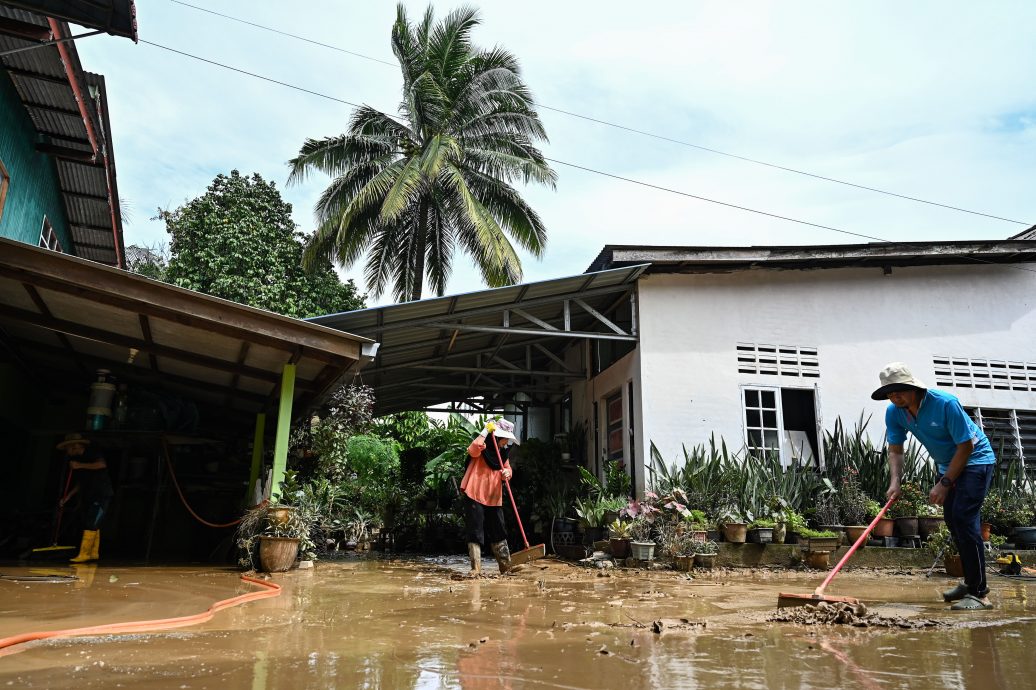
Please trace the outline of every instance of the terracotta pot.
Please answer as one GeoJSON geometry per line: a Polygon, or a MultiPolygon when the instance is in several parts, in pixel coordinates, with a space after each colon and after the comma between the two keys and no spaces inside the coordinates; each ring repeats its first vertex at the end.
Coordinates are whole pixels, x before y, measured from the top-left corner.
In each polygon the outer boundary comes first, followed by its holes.
{"type": "Polygon", "coordinates": [[[963,577],[964,575],[962,563],[959,555],[944,555],[944,567],[947,575],[953,577],[963,577]]]}
{"type": "Polygon", "coordinates": [[[784,544],[787,534],[787,527],[785,523],[777,523],[774,528],[772,534],[772,542],[776,544],[784,544]]]}
{"type": "Polygon", "coordinates": [[[987,522],[981,522],[981,532],[983,541],[986,542],[990,541],[992,524],[987,522]]]}
{"type": "Polygon", "coordinates": [[[872,533],[876,537],[889,537],[894,536],[894,530],[895,520],[888,518],[883,518],[879,520],[872,533]]]}
{"type": "Polygon", "coordinates": [[[817,551],[808,551],[805,555],[805,561],[808,567],[820,569],[829,569],[829,558],[832,551],[820,550],[817,551]]]}
{"type": "Polygon", "coordinates": [[[918,518],[914,516],[909,517],[900,517],[895,519],[895,531],[896,535],[902,537],[919,536],[918,518]]]}
{"type": "Polygon", "coordinates": [[[624,559],[628,557],[630,553],[630,539],[612,538],[610,540],[610,548],[612,556],[616,559],[624,559]]]}
{"type": "Polygon", "coordinates": [[[294,509],[293,507],[283,506],[268,507],[267,513],[268,519],[271,524],[278,525],[286,525],[288,522],[294,509]]]}
{"type": "Polygon", "coordinates": [[[300,540],[295,538],[260,536],[260,564],[263,572],[281,572],[289,570],[295,562],[298,552],[300,540]]]}
{"type": "Polygon", "coordinates": [[[680,571],[689,572],[695,560],[695,555],[689,555],[687,556],[677,556],[674,558],[676,569],[680,571]]]}
{"type": "Polygon", "coordinates": [[[747,536],[747,524],[743,523],[726,523],[723,527],[723,533],[725,541],[732,543],[745,543],[747,536]]]}
{"type": "Polygon", "coordinates": [[[695,554],[694,559],[694,563],[696,567],[708,569],[712,569],[714,566],[717,558],[717,554],[695,554]]]}
{"type": "MultiPolygon", "coordinates": [[[[848,539],[850,545],[854,544],[867,529],[867,526],[846,526],[845,528],[848,539]]],[[[866,539],[860,546],[859,548],[864,548],[867,544],[866,539]]]]}

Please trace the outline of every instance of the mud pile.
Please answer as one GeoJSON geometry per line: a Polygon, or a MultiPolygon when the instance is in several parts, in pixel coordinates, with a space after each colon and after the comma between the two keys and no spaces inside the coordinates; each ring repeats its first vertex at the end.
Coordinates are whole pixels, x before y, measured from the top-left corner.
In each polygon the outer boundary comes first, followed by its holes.
{"type": "Polygon", "coordinates": [[[875,613],[868,613],[865,604],[854,604],[821,602],[804,606],[779,609],[766,620],[773,622],[788,622],[809,625],[847,625],[863,628],[891,628],[914,629],[941,627],[943,623],[929,619],[906,618],[901,616],[886,617],[875,613]]]}

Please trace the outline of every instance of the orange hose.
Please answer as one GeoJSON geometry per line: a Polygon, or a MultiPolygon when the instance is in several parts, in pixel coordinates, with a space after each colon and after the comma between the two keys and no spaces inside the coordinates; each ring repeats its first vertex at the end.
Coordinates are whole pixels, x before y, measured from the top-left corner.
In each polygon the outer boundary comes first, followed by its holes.
{"type": "Polygon", "coordinates": [[[218,611],[252,601],[279,596],[282,588],[274,583],[242,575],[241,580],[267,588],[261,591],[255,591],[215,602],[207,610],[200,613],[171,618],[116,623],[59,630],[24,633],[0,639],[0,657],[21,651],[17,646],[31,641],[87,635],[126,633],[136,633],[179,628],[205,622],[213,618],[218,611]]]}
{"type": "Polygon", "coordinates": [[[227,523],[213,523],[202,518],[189,505],[176,477],[169,455],[167,443],[163,440],[162,444],[163,450],[164,458],[175,488],[183,505],[190,514],[197,520],[204,525],[214,528],[222,528],[234,526],[242,522],[242,517],[227,523]]]}

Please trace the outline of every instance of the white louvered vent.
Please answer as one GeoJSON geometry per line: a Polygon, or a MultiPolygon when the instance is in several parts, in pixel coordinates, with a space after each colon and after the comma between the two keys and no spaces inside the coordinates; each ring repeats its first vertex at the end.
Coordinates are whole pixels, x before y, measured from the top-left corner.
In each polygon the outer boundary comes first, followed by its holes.
{"type": "Polygon", "coordinates": [[[1025,391],[1036,391],[1036,363],[1013,361],[940,356],[934,356],[933,361],[936,378],[936,385],[946,387],[1025,391]]]}
{"type": "Polygon", "coordinates": [[[817,348],[795,346],[742,343],[736,345],[738,369],[739,373],[789,376],[811,378],[818,378],[820,374],[817,348]]]}

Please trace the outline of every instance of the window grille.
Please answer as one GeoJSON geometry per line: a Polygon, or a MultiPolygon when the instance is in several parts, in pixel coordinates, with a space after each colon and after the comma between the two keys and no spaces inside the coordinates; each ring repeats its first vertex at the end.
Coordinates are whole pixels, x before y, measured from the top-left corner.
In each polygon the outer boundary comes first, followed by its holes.
{"type": "Polygon", "coordinates": [[[1016,361],[969,358],[963,357],[934,356],[933,361],[936,379],[936,385],[944,387],[967,388],[994,390],[1036,391],[1036,363],[1016,361]]]}
{"type": "Polygon", "coordinates": [[[1036,467],[1036,411],[1024,410],[1000,409],[984,407],[965,407],[964,409],[983,430],[988,438],[998,461],[1009,462],[1013,460],[1024,460],[1029,467],[1036,467]]]}
{"type": "Polygon", "coordinates": [[[738,343],[736,347],[738,368],[738,373],[790,376],[806,378],[819,378],[818,350],[814,347],[744,343],[738,343]]]}

